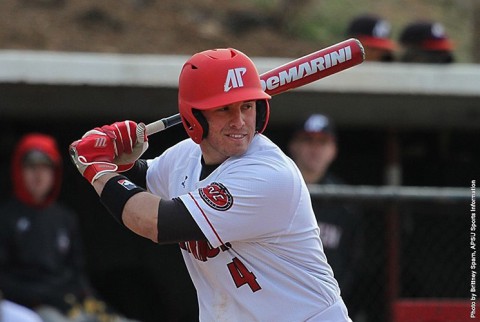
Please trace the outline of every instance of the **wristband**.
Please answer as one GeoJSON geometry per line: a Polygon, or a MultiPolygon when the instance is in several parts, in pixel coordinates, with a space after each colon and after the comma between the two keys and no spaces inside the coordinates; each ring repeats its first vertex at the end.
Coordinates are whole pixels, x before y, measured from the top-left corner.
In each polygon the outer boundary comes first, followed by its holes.
{"type": "Polygon", "coordinates": [[[122,215],[124,207],[128,200],[136,194],[145,191],[145,190],[137,186],[126,178],[126,176],[118,175],[108,180],[104,187],[100,197],[102,203],[115,219],[116,221],[125,226],[122,219],[122,215]]]}

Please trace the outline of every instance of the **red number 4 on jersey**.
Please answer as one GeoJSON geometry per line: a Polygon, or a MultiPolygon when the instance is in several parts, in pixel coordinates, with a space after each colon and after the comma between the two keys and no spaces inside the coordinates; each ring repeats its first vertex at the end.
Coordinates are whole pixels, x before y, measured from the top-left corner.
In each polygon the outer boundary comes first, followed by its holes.
{"type": "Polygon", "coordinates": [[[260,290],[261,288],[256,280],[256,276],[246,268],[244,264],[237,258],[235,257],[231,263],[227,264],[227,266],[235,283],[238,288],[246,284],[248,284],[253,292],[260,290]]]}

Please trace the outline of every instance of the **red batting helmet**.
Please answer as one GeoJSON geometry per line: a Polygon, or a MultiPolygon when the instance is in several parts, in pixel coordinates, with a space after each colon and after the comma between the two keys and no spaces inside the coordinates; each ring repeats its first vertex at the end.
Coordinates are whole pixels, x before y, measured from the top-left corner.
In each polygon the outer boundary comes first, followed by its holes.
{"type": "Polygon", "coordinates": [[[262,88],[258,72],[251,59],[241,52],[232,48],[203,51],[192,56],[183,66],[179,79],[179,91],[178,98],[179,110],[184,127],[194,142],[199,143],[208,135],[208,124],[200,111],[207,110],[228,105],[236,102],[257,100],[256,130],[260,133],[265,129],[269,116],[269,105],[267,100],[271,98],[262,88]]]}

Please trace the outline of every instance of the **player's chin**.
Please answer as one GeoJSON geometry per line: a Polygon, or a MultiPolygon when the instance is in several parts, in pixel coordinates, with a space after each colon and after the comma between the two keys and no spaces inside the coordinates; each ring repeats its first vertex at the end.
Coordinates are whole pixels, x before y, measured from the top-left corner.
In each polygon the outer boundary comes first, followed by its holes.
{"type": "Polygon", "coordinates": [[[244,134],[246,135],[238,136],[240,135],[232,136],[225,136],[224,139],[223,146],[230,152],[229,155],[232,156],[238,156],[244,154],[252,141],[253,136],[248,134],[244,134]]]}

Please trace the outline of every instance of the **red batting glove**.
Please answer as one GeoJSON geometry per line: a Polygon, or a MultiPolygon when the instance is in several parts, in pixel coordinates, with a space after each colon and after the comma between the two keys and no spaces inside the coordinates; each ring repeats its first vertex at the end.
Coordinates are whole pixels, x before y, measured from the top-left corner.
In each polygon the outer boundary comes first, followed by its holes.
{"type": "Polygon", "coordinates": [[[71,159],[79,171],[91,184],[102,175],[107,173],[116,172],[119,167],[112,162],[115,156],[114,140],[106,134],[101,132],[97,133],[93,132],[83,138],[72,143],[69,150],[71,159]]]}
{"type": "Polygon", "coordinates": [[[95,128],[94,130],[87,132],[84,136],[94,133],[103,132],[109,137],[113,137],[114,141],[115,157],[113,161],[118,167],[118,172],[128,171],[133,166],[135,161],[148,149],[148,139],[146,133],[146,128],[144,123],[136,123],[129,120],[120,122],[116,122],[110,125],[105,125],[100,128],[95,128]]]}
{"type": "Polygon", "coordinates": [[[105,125],[100,128],[102,132],[109,133],[113,133],[115,139],[115,143],[117,155],[121,155],[123,153],[132,153],[133,148],[137,140],[136,134],[136,130],[137,124],[132,121],[127,120],[122,122],[116,122],[110,125],[105,125]]]}

